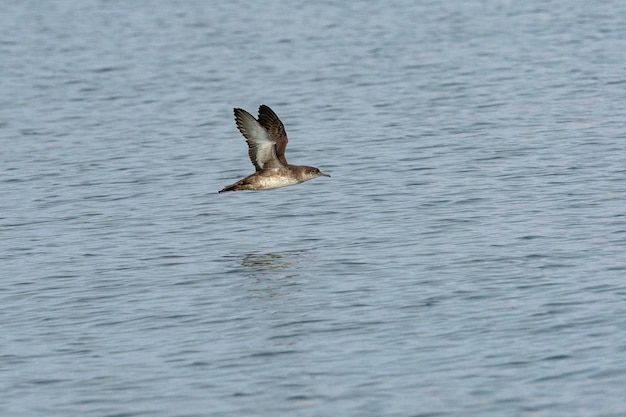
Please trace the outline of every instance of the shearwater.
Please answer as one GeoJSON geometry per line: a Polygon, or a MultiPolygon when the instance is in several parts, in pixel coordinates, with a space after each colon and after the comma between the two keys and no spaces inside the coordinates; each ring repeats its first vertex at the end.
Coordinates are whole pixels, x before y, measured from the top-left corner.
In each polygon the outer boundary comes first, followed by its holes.
{"type": "Polygon", "coordinates": [[[267,105],[260,105],[258,120],[245,110],[238,108],[233,109],[237,127],[248,143],[248,153],[251,161],[255,168],[256,172],[234,183],[223,188],[219,193],[230,191],[249,190],[262,190],[278,188],[298,184],[322,176],[331,177],[315,167],[292,165],[288,164],[285,155],[288,138],[283,124],[276,114],[267,105]]]}

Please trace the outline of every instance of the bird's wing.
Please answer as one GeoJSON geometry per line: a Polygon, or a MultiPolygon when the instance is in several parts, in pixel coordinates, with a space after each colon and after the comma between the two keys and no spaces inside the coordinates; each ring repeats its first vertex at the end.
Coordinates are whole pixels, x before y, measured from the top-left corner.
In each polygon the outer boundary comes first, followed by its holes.
{"type": "Polygon", "coordinates": [[[281,121],[271,108],[265,105],[261,105],[259,108],[259,113],[258,122],[264,127],[276,144],[276,156],[283,165],[287,165],[287,161],[285,155],[288,139],[283,123],[281,121]]]}
{"type": "Polygon", "coordinates": [[[249,156],[251,161],[255,167],[256,171],[260,171],[265,168],[279,167],[283,165],[277,156],[276,151],[277,144],[273,137],[269,134],[265,127],[260,124],[252,115],[243,109],[235,108],[234,112],[236,124],[240,132],[246,139],[249,150],[249,156]]]}

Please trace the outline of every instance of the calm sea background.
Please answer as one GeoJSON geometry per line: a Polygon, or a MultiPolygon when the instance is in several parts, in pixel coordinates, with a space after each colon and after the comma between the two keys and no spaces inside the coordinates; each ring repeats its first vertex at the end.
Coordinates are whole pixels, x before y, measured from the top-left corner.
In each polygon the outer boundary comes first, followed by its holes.
{"type": "Polygon", "coordinates": [[[626,3],[622,1],[329,1],[257,2],[60,0],[3,2],[0,9],[0,408],[1,416],[373,416],[626,416],[626,3]],[[253,172],[246,146],[232,119],[233,106],[254,112],[262,102],[272,107],[284,122],[290,138],[287,157],[291,163],[316,166],[333,176],[273,191],[217,194],[219,189],[253,172]]]}

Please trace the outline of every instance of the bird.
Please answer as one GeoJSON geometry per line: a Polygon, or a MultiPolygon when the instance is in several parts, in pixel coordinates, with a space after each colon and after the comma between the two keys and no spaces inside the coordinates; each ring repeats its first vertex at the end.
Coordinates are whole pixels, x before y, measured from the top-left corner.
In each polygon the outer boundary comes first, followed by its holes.
{"type": "Polygon", "coordinates": [[[268,190],[298,184],[321,176],[330,177],[330,175],[322,172],[317,168],[310,166],[301,166],[288,164],[285,155],[288,138],[283,123],[271,108],[264,104],[259,107],[257,119],[244,109],[234,107],[234,116],[237,127],[248,143],[248,154],[256,172],[234,183],[223,188],[219,193],[244,190],[268,190]]]}

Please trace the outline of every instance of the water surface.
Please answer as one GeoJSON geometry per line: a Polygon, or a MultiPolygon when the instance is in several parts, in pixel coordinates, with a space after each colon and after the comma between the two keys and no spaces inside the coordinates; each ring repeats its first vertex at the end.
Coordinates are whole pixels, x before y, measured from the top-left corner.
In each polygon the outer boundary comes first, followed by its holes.
{"type": "Polygon", "coordinates": [[[8,416],[525,416],[626,415],[626,287],[624,283],[626,232],[626,133],[623,108],[626,97],[626,6],[621,2],[423,2],[293,3],[162,3],[89,0],[5,4],[2,11],[0,122],[0,337],[0,412],[8,416]],[[290,163],[316,166],[333,176],[273,191],[217,194],[217,190],[252,172],[245,143],[232,121],[233,106],[255,111],[262,102],[271,106],[284,122],[291,141],[286,153],[290,163]]]}

